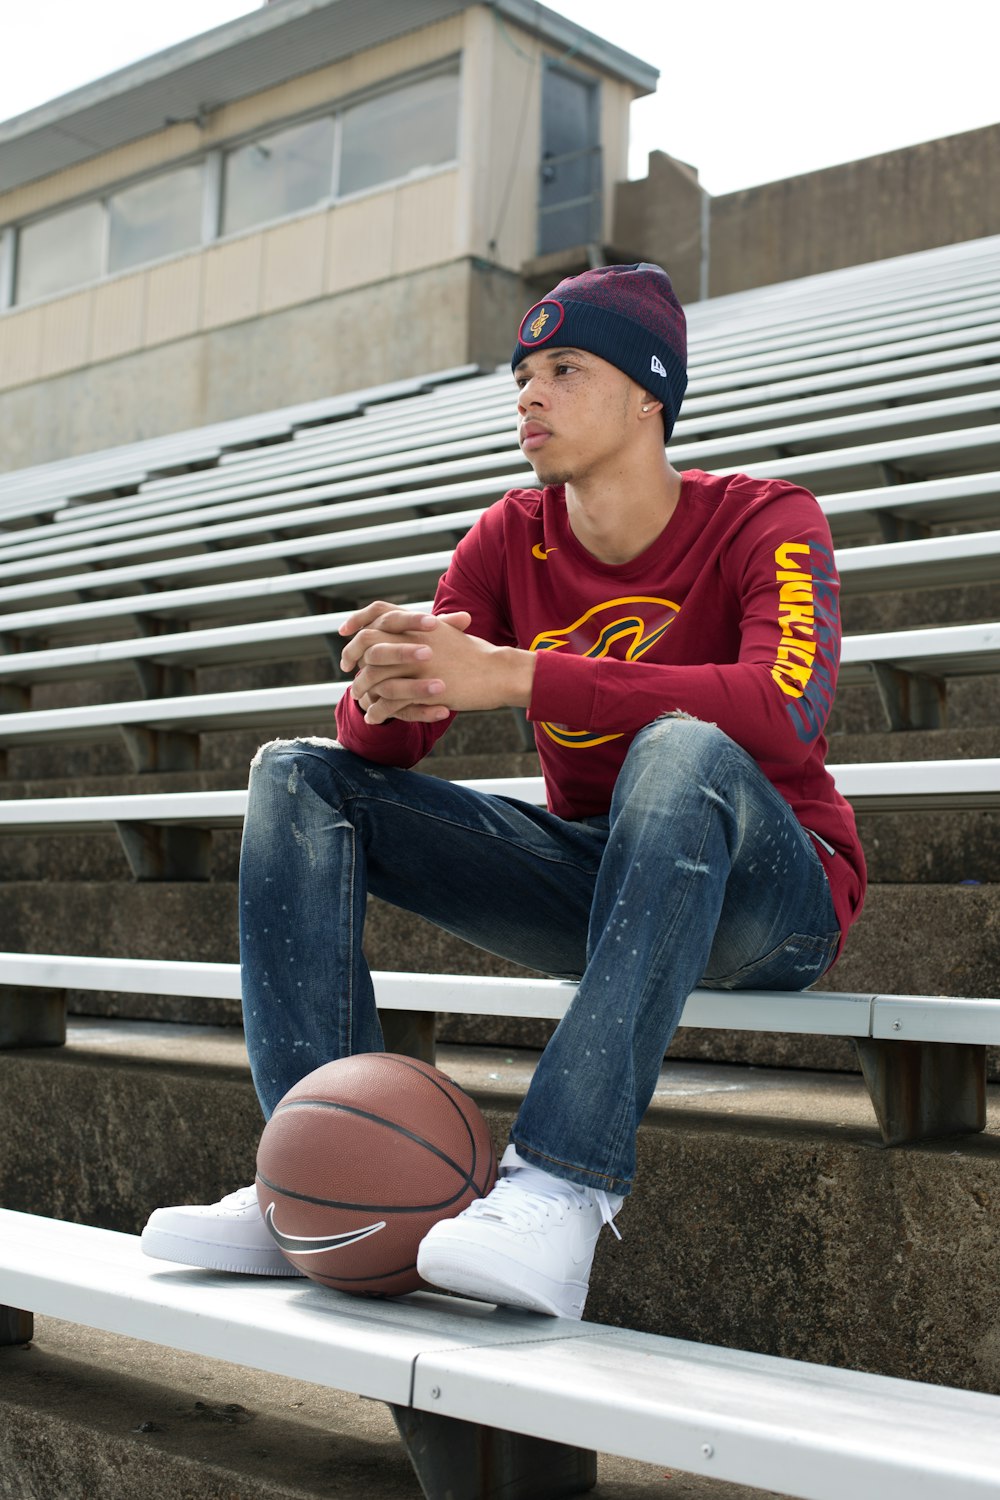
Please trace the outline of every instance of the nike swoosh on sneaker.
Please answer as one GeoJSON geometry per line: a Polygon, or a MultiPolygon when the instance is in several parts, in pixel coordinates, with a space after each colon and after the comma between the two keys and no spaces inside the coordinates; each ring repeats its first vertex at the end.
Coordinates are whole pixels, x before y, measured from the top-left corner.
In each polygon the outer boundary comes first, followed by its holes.
{"type": "Polygon", "coordinates": [[[380,1221],[364,1227],[337,1235],[304,1237],[285,1234],[274,1223],[274,1204],[270,1203],[265,1214],[265,1222],[270,1233],[281,1250],[289,1254],[303,1255],[318,1254],[350,1246],[386,1228],[386,1221],[380,1221]]]}

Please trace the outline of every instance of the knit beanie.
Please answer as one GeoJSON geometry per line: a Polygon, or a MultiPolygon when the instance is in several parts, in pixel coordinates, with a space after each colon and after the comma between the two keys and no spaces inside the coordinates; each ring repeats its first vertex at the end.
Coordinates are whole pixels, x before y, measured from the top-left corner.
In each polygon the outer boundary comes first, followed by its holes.
{"type": "Polygon", "coordinates": [[[562,345],[592,352],[621,370],[662,403],[666,442],[669,438],[686,389],[686,320],[665,270],[650,263],[599,267],[562,280],[547,297],[534,305],[523,317],[512,359],[513,369],[535,349],[546,345],[558,334],[557,346],[562,345]]]}

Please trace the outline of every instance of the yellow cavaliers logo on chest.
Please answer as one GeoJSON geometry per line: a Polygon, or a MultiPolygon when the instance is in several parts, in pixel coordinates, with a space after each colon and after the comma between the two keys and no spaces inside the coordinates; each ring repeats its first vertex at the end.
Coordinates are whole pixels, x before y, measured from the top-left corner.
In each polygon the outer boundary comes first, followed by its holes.
{"type": "MultiPolygon", "coordinates": [[[[660,641],[679,613],[680,606],[673,601],[655,596],[636,595],[619,597],[596,604],[568,626],[545,630],[536,635],[529,648],[535,652],[561,650],[595,659],[611,657],[626,661],[638,661],[660,641]]],[[[565,748],[588,748],[619,738],[621,733],[571,729],[564,725],[541,721],[540,728],[551,739],[565,748]]]]}

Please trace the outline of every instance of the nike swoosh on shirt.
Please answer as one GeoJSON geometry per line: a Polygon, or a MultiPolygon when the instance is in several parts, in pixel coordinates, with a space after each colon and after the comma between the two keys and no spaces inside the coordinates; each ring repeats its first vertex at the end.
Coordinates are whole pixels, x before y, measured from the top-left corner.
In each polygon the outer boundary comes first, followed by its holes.
{"type": "Polygon", "coordinates": [[[543,561],[547,560],[547,556],[553,551],[558,550],[558,547],[553,547],[545,548],[543,543],[535,543],[532,548],[532,555],[539,560],[543,561]]]}
{"type": "Polygon", "coordinates": [[[280,1249],[289,1254],[305,1255],[318,1254],[343,1248],[354,1244],[386,1228],[386,1221],[380,1221],[364,1227],[337,1235],[304,1237],[285,1234],[274,1223],[274,1204],[270,1203],[265,1214],[265,1221],[268,1229],[280,1249]]]}

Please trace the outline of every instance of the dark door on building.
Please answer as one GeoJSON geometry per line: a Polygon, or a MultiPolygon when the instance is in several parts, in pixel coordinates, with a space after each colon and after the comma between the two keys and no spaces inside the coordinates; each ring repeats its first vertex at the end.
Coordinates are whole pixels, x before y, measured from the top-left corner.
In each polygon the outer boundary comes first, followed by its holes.
{"type": "Polygon", "coordinates": [[[540,174],[538,250],[539,255],[575,246],[596,243],[602,238],[602,170],[600,140],[600,81],[546,59],[543,76],[542,99],[542,156],[540,174]]]}

